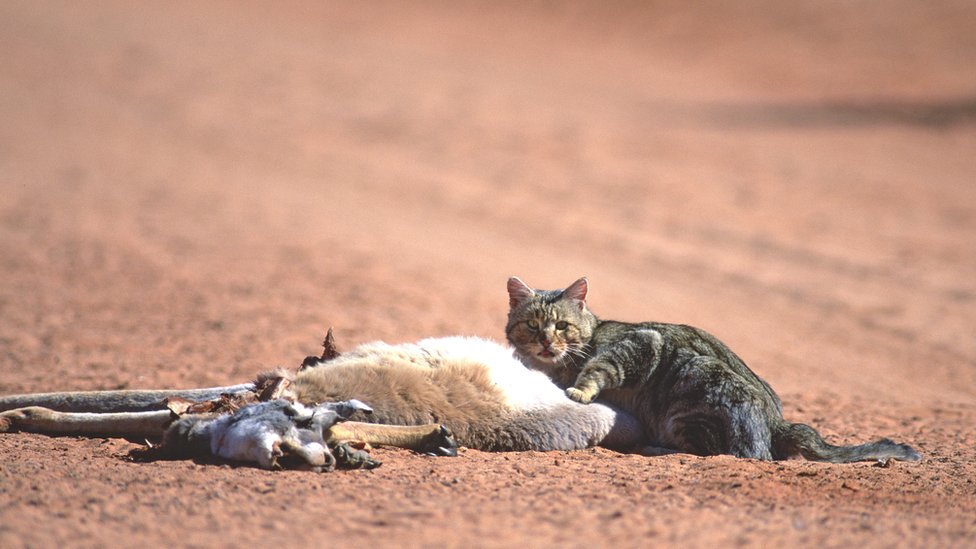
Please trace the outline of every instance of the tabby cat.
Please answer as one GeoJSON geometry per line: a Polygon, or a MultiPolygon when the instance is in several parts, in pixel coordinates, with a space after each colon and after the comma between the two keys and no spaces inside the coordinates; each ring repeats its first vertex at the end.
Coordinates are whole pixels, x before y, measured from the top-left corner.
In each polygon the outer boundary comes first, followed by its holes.
{"type": "Polygon", "coordinates": [[[827,443],[812,427],[784,420],[780,400],[773,389],[724,344],[701,329],[684,325],[651,322],[629,323],[598,319],[586,306],[587,280],[582,278],[563,290],[536,290],[513,276],[508,282],[510,309],[506,333],[519,358],[528,366],[548,374],[574,402],[589,403],[598,396],[636,415],[653,445],[644,452],[654,454],[680,452],[702,455],[729,454],[740,457],[763,459],[785,459],[799,455],[810,460],[836,462],[897,459],[917,461],[921,456],[911,447],[885,439],[855,446],[835,446],[827,443]]]}

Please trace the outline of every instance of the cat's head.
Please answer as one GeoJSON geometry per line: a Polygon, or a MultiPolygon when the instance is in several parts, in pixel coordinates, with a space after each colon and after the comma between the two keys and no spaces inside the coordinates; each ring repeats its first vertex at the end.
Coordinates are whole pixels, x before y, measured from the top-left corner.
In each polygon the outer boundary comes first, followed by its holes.
{"type": "Polygon", "coordinates": [[[592,336],[597,320],[586,306],[587,278],[581,278],[563,290],[540,290],[531,288],[517,277],[513,277],[508,280],[510,308],[506,333],[508,339],[522,358],[537,365],[556,365],[566,363],[574,355],[581,358],[585,346],[592,336]]]}

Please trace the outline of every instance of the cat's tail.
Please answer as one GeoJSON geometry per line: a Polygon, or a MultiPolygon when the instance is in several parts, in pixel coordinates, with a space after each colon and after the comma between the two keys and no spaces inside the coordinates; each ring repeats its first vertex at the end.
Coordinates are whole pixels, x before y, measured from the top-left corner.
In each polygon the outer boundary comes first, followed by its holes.
{"type": "Polygon", "coordinates": [[[839,463],[895,459],[905,461],[918,461],[922,456],[910,446],[885,439],[863,444],[847,446],[837,446],[827,443],[818,432],[807,424],[783,422],[773,429],[773,459],[785,459],[798,455],[812,461],[821,461],[839,463]]]}

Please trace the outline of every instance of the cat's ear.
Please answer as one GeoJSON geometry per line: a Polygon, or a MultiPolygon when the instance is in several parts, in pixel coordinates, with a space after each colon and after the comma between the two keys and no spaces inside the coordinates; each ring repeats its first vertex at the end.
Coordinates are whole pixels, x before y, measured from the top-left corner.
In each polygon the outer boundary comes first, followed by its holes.
{"type": "Polygon", "coordinates": [[[507,287],[510,299],[510,307],[514,309],[516,307],[520,305],[528,299],[532,298],[535,294],[534,290],[517,277],[509,277],[507,287]]]}
{"type": "Polygon", "coordinates": [[[578,301],[581,311],[584,307],[588,288],[588,283],[586,278],[582,277],[565,289],[562,293],[562,297],[578,301]]]}

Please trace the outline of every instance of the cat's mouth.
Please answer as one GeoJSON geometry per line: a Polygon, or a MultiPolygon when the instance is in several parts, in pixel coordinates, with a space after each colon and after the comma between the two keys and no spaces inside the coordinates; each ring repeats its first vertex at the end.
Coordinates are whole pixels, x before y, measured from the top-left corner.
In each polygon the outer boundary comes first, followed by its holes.
{"type": "Polygon", "coordinates": [[[556,363],[562,361],[566,354],[564,350],[557,347],[548,346],[546,347],[539,346],[542,348],[535,354],[538,358],[547,362],[556,363]]]}

